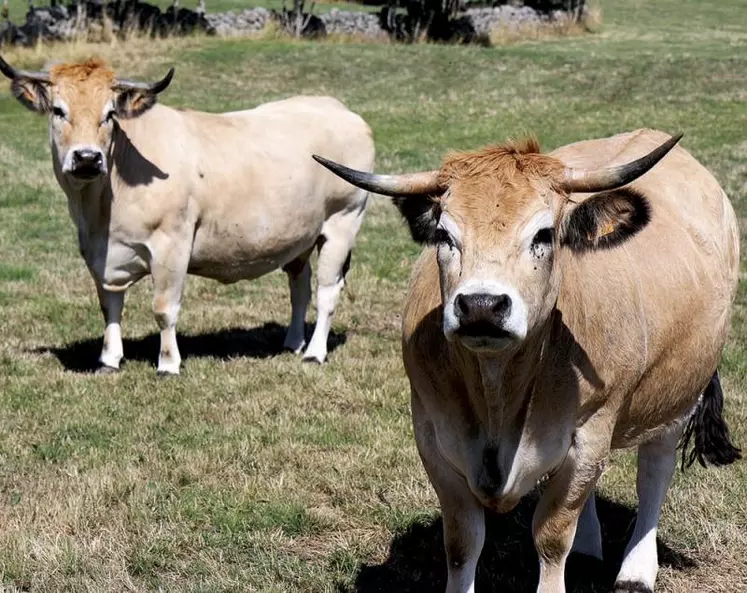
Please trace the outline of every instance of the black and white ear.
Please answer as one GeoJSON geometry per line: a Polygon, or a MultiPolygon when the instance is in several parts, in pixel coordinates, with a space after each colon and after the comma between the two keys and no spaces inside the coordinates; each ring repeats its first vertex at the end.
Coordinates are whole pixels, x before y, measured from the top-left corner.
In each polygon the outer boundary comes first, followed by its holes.
{"type": "Polygon", "coordinates": [[[22,76],[18,76],[12,80],[11,87],[11,91],[13,95],[20,103],[33,112],[40,114],[46,114],[50,112],[52,108],[52,102],[48,84],[22,76]]]}
{"type": "Polygon", "coordinates": [[[641,193],[629,188],[622,188],[616,190],[600,193],[592,196],[574,208],[565,216],[561,229],[560,243],[574,251],[582,252],[614,247],[624,242],[642,230],[650,222],[650,207],[648,201],[641,193]]]}
{"type": "Polygon", "coordinates": [[[168,88],[174,75],[174,68],[170,68],[164,78],[156,82],[148,83],[126,80],[117,80],[112,88],[117,93],[115,101],[115,109],[118,116],[123,119],[134,118],[145,113],[155,105],[159,94],[168,88]]]}
{"type": "Polygon", "coordinates": [[[128,89],[121,92],[116,96],[115,103],[115,109],[117,116],[123,119],[128,119],[137,117],[143,114],[153,107],[157,101],[157,95],[144,89],[128,89]]]}
{"type": "Polygon", "coordinates": [[[436,229],[441,213],[440,201],[432,197],[422,196],[417,197],[396,197],[392,198],[393,203],[398,209],[408,224],[412,238],[418,243],[435,243],[436,229]]]}

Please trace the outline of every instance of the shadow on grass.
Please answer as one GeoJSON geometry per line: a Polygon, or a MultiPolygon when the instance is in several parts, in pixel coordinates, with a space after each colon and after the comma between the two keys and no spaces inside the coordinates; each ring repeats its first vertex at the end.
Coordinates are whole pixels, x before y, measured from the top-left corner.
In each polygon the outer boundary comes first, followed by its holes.
{"type": "MultiPolygon", "coordinates": [[[[391,543],[389,557],[382,565],[362,565],[352,587],[340,589],[348,593],[412,593],[425,591],[444,592],[446,585],[446,567],[443,540],[442,520],[438,518],[427,523],[414,523],[404,532],[396,536],[391,543]]],[[[528,495],[513,512],[503,515],[487,514],[487,538],[477,569],[476,590],[482,593],[535,593],[538,577],[538,562],[531,536],[531,524],[536,498],[528,495]]],[[[609,593],[612,589],[635,518],[635,511],[625,506],[597,496],[597,511],[602,526],[604,562],[572,553],[566,566],[566,583],[570,593],[609,593]]],[[[660,565],[682,570],[694,567],[695,562],[657,540],[660,565]]]]}
{"type": "MultiPolygon", "coordinates": [[[[183,361],[195,357],[212,357],[224,360],[244,357],[262,359],[285,353],[283,343],[287,327],[274,322],[268,322],[261,326],[249,329],[234,328],[194,335],[179,334],[177,339],[183,361]]],[[[76,342],[62,346],[39,347],[33,350],[35,354],[51,352],[67,370],[84,373],[95,371],[98,366],[98,358],[101,352],[102,338],[95,338],[76,342]]],[[[150,362],[155,368],[160,348],[160,337],[157,332],[141,338],[123,340],[124,360],[150,362]]],[[[329,353],[346,342],[346,334],[330,331],[328,342],[329,353]]],[[[308,340],[313,332],[313,325],[307,323],[305,331],[308,340]]]]}

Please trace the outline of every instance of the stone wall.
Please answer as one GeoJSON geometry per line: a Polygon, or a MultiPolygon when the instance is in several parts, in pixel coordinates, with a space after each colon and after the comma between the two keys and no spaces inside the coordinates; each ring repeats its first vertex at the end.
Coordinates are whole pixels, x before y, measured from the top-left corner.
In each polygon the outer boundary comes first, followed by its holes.
{"type": "MultiPolygon", "coordinates": [[[[37,8],[23,26],[18,27],[10,23],[0,23],[0,44],[32,45],[39,38],[50,40],[69,40],[91,28],[103,26],[103,18],[85,18],[82,23],[80,14],[76,15],[61,5],[51,8],[37,8]]],[[[496,7],[474,8],[467,9],[462,18],[471,23],[476,34],[485,35],[498,28],[517,28],[527,25],[567,18],[568,14],[559,11],[549,14],[542,14],[527,6],[500,5],[496,7]]],[[[274,19],[280,18],[277,13],[261,7],[218,13],[199,14],[201,28],[210,34],[222,36],[245,36],[259,33],[274,19]]],[[[342,34],[374,39],[386,38],[389,34],[381,25],[381,15],[377,12],[358,12],[333,9],[314,18],[314,34],[342,34]]],[[[185,34],[195,29],[177,28],[169,24],[173,22],[167,10],[161,18],[170,28],[152,32],[156,34],[185,34]]],[[[123,27],[113,18],[111,27],[115,33],[123,27]]],[[[106,9],[114,4],[110,2],[106,9]]]]}
{"type": "MultiPolygon", "coordinates": [[[[502,5],[497,7],[477,8],[467,9],[464,14],[472,23],[477,34],[489,34],[491,30],[502,28],[518,28],[523,26],[567,18],[566,14],[560,11],[548,15],[544,15],[527,6],[502,5]]],[[[333,9],[330,12],[319,14],[319,18],[324,24],[327,34],[342,34],[358,36],[374,39],[387,37],[388,33],[381,27],[381,19],[378,12],[358,12],[333,9]]],[[[223,13],[207,14],[206,18],[220,36],[237,36],[248,35],[259,32],[273,17],[271,12],[263,8],[254,8],[240,11],[231,11],[223,13]]]]}
{"type": "Polygon", "coordinates": [[[246,9],[239,11],[231,11],[220,13],[205,14],[205,18],[220,36],[235,36],[246,35],[259,32],[268,24],[271,18],[271,14],[268,9],[261,7],[246,9]]]}

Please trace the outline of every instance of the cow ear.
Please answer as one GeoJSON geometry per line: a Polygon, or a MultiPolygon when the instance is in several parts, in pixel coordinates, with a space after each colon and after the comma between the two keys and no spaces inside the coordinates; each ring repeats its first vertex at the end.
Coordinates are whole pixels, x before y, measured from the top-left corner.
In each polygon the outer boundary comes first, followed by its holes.
{"type": "Polygon", "coordinates": [[[622,188],[616,190],[595,194],[568,212],[561,227],[560,243],[574,251],[583,252],[614,247],[624,242],[642,230],[650,222],[650,207],[648,201],[641,193],[629,188],[622,188]]]}
{"type": "Polygon", "coordinates": [[[123,119],[128,119],[135,118],[143,114],[153,107],[157,101],[157,94],[145,89],[128,89],[121,92],[116,96],[115,105],[117,116],[123,119]]]}
{"type": "Polygon", "coordinates": [[[441,212],[440,202],[435,197],[421,196],[409,196],[407,197],[396,197],[391,200],[405,219],[409,227],[412,239],[418,243],[435,243],[436,230],[441,212]]]}
{"type": "Polygon", "coordinates": [[[18,76],[12,80],[11,87],[11,91],[15,98],[23,105],[30,110],[40,114],[45,114],[50,112],[52,108],[52,102],[48,84],[22,76],[18,76]]]}

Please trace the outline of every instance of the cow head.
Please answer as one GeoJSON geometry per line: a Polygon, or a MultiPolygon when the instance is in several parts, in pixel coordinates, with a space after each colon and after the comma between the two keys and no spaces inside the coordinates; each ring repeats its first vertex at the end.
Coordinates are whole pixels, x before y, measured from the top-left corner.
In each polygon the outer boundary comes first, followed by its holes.
{"type": "Polygon", "coordinates": [[[117,79],[112,71],[100,60],[89,60],[84,63],[57,65],[48,72],[25,72],[14,69],[0,57],[0,71],[11,80],[12,94],[25,106],[38,114],[48,114],[50,118],[50,138],[53,152],[63,175],[68,176],[78,183],[86,183],[107,174],[113,135],[118,119],[134,118],[144,113],[156,103],[157,95],[168,87],[174,72],[173,67],[162,80],[154,83],[143,83],[117,79]]]}
{"type": "Polygon", "coordinates": [[[472,350],[494,352],[517,348],[533,331],[543,326],[556,304],[560,286],[559,249],[585,251],[616,246],[640,230],[650,220],[646,198],[631,189],[618,189],[647,172],[678,142],[680,135],[667,141],[649,154],[629,164],[601,170],[573,170],[551,156],[541,154],[535,141],[450,155],[439,170],[408,175],[386,176],[355,171],[320,157],[313,157],[340,177],[364,189],[393,197],[415,240],[436,247],[443,303],[443,330],[448,340],[456,339],[472,350]],[[598,192],[582,202],[570,201],[571,192],[598,192]]]}

